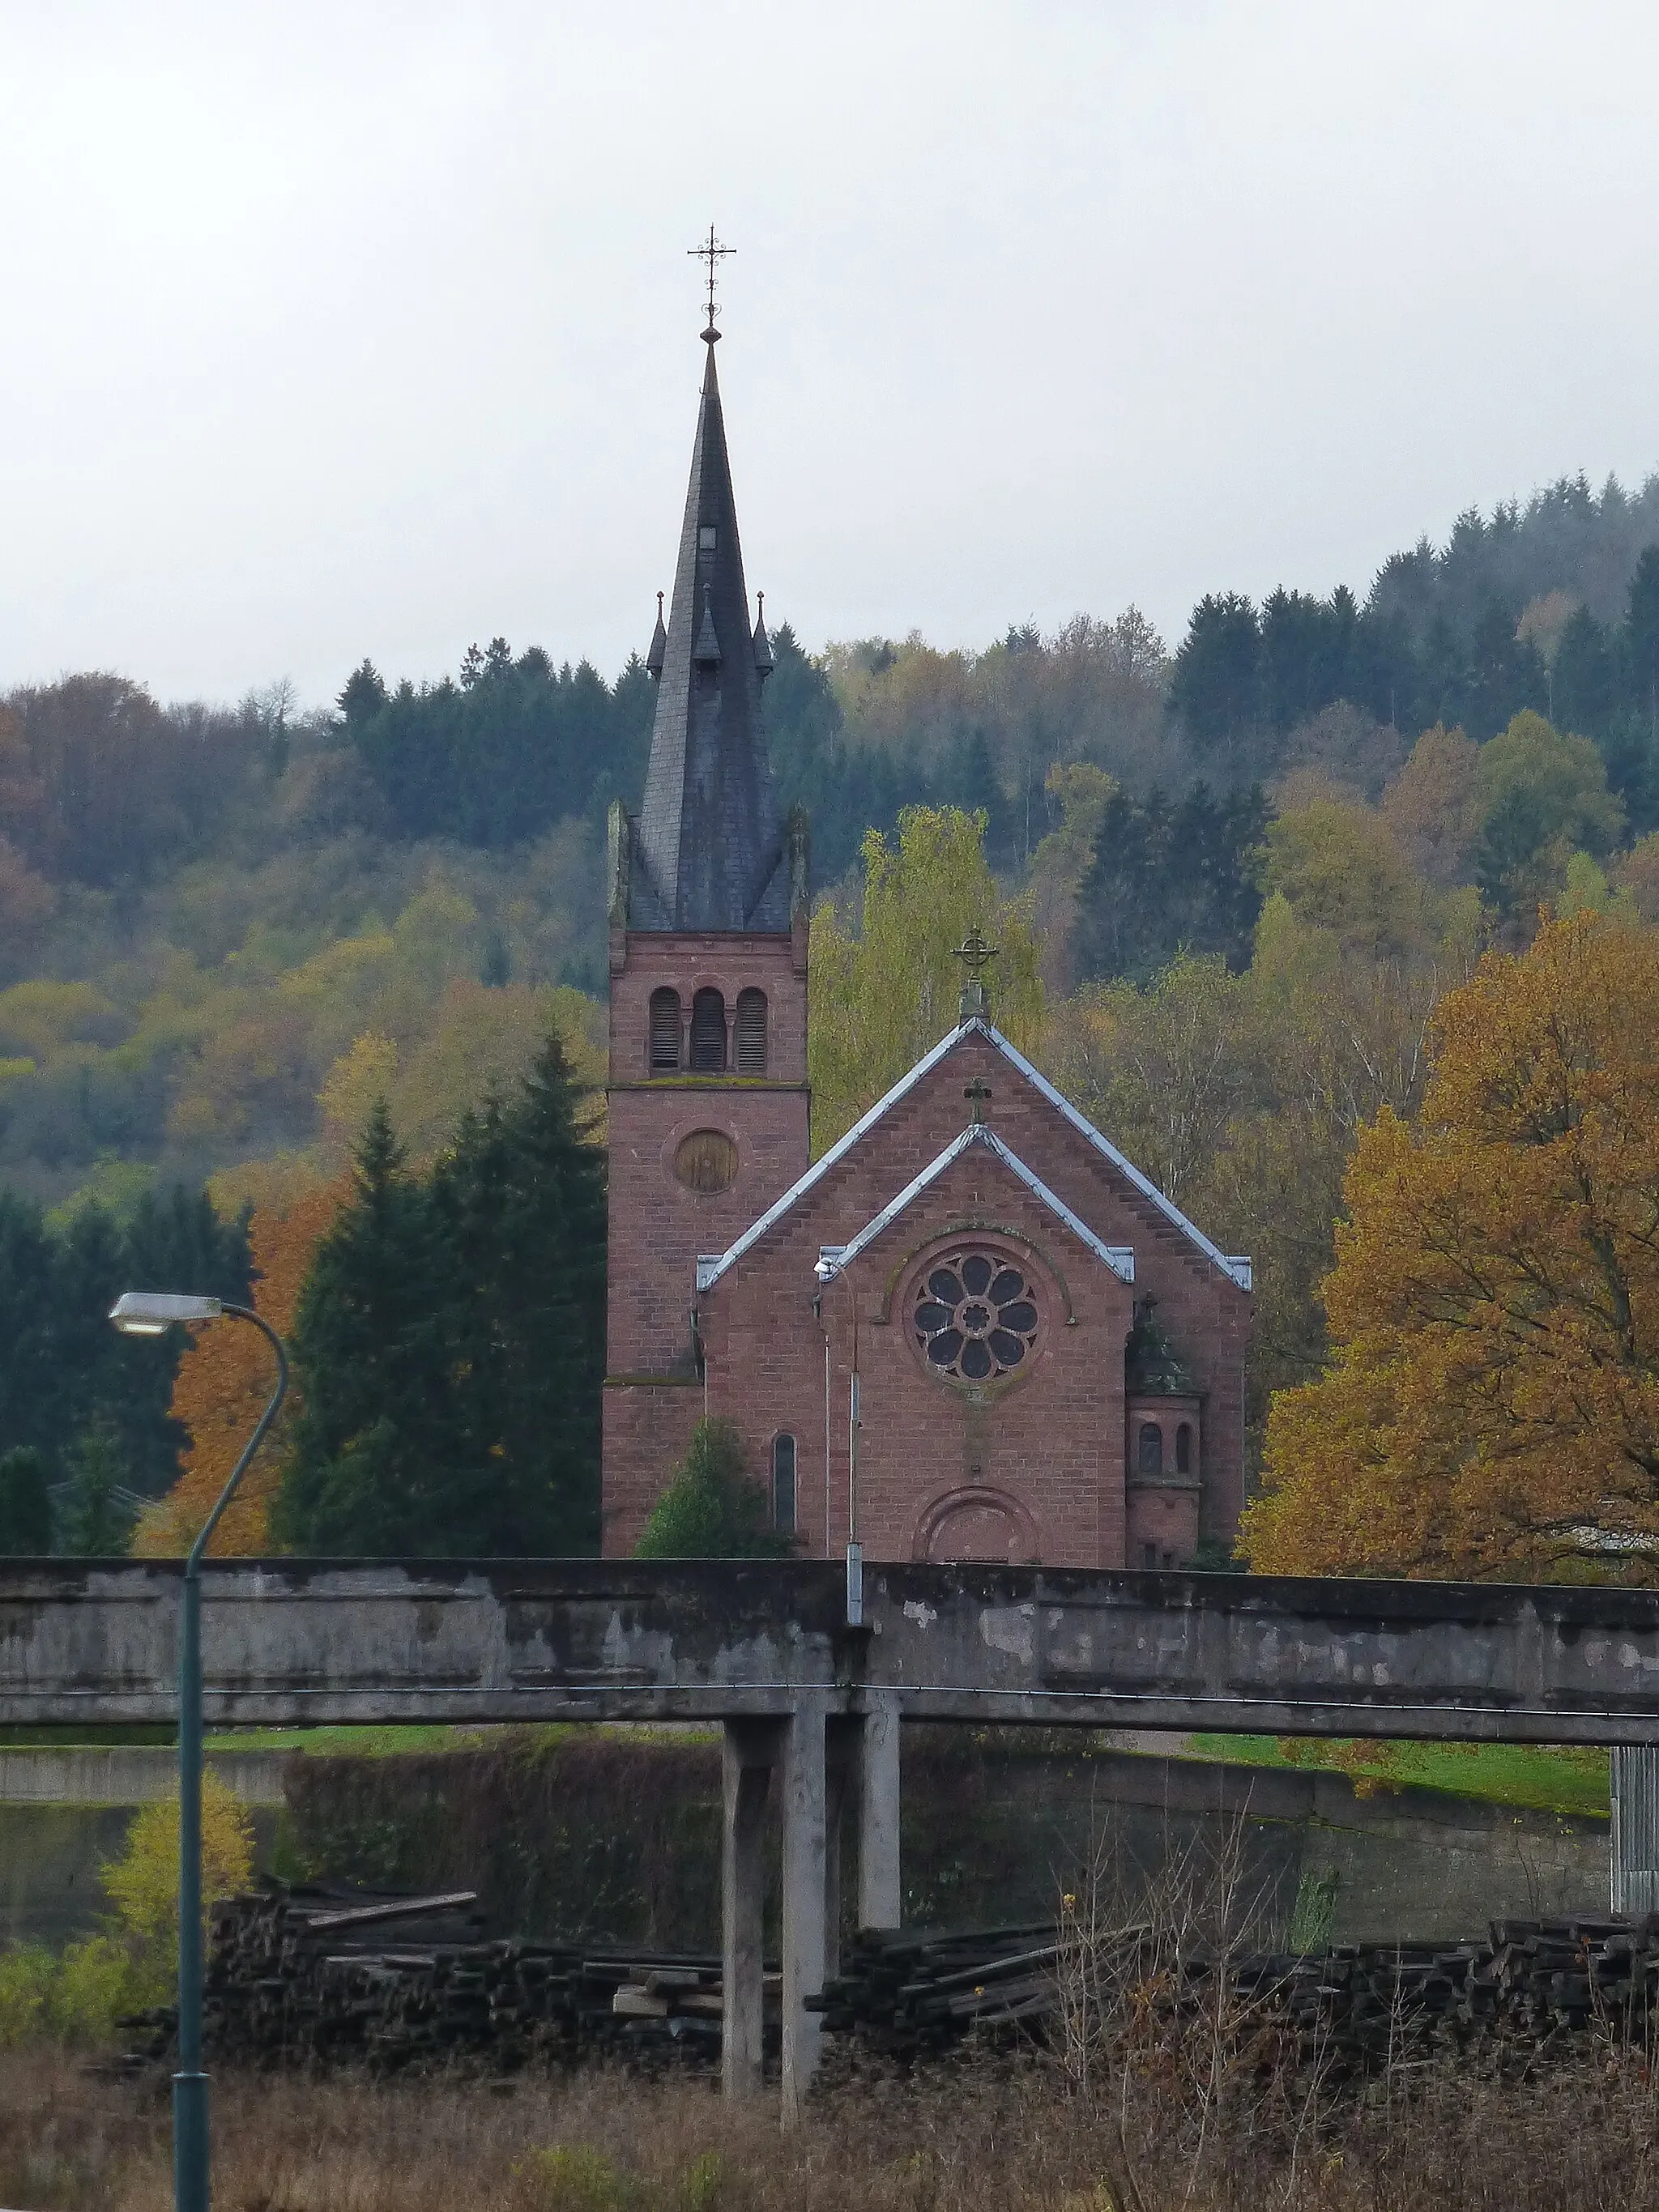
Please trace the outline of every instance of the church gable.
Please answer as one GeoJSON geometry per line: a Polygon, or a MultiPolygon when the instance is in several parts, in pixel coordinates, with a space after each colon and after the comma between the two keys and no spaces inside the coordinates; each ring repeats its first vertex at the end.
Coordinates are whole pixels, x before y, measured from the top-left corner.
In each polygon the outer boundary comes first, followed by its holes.
{"type": "MultiPolygon", "coordinates": [[[[1105,1244],[987,1125],[975,1122],[967,1127],[847,1243],[835,1253],[835,1264],[843,1267],[850,1266],[891,1231],[902,1231],[923,1194],[945,1182],[951,1169],[970,1152],[988,1155],[1074,1240],[1125,1284],[1134,1280],[1133,1248],[1105,1244]]],[[[988,1164],[976,1157],[968,1164],[982,1170],[988,1164]]]]}
{"type": "MultiPolygon", "coordinates": [[[[983,1557],[1091,1565],[1122,1559],[1125,1547],[1123,1348],[1133,1318],[1129,1254],[1108,1247],[990,1130],[969,1127],[830,1254],[816,1233],[823,1217],[811,1199],[699,1299],[709,1411],[736,1420],[751,1466],[775,1473],[782,1449],[811,1548],[834,1551],[850,1535],[849,1499],[856,1488],[858,1534],[873,1559],[983,1557]],[[859,1381],[855,1484],[847,1414],[853,1376],[859,1381]],[[827,1463],[828,1492],[814,1476],[827,1463]]],[[[846,1192],[823,1194],[822,1207],[837,1211],[846,1192]]]]}
{"type": "Polygon", "coordinates": [[[793,1244],[808,1223],[817,1225],[824,1243],[847,1243],[938,1158],[974,1115],[981,1113],[991,1130],[1102,1243],[1161,1249],[1212,1280],[1218,1276],[1229,1288],[1249,1289],[1249,1262],[1226,1256],[987,1021],[974,1017],[947,1035],[722,1255],[711,1255],[698,1266],[698,1289],[712,1288],[767,1240],[786,1233],[793,1244]]]}

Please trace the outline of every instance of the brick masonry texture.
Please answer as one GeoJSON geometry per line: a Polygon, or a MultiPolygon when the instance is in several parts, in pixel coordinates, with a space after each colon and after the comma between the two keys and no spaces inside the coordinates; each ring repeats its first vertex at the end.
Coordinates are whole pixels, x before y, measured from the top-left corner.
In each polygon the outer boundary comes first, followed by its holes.
{"type": "Polygon", "coordinates": [[[723,1252],[806,1168],[805,945],[795,939],[631,933],[612,956],[610,1382],[605,1395],[605,1550],[626,1554],[703,1411],[735,1421],[757,1475],[767,1476],[779,1434],[795,1437],[799,1548],[809,1556],[839,1553],[849,1529],[849,1391],[855,1318],[860,1401],[856,1531],[871,1559],[997,1556],[1091,1567],[1187,1559],[1200,1534],[1231,1539],[1243,1498],[1243,1372],[1250,1300],[978,1032],[969,1032],[707,1293],[695,1291],[696,1257],[723,1252]],[[919,1281],[957,1242],[1005,1255],[1030,1282],[1039,1316],[1035,1347],[1009,1376],[969,1387],[928,1370],[909,1320],[919,1281]],[[671,981],[688,1009],[696,988],[766,988],[773,1012],[767,1081],[649,1082],[646,1039],[649,994],[671,981]],[[1123,1354],[1136,1301],[1148,1296],[1195,1383],[1199,1404],[1168,1419],[1165,1468],[1172,1469],[1175,1419],[1192,1419],[1195,1481],[1136,1482],[1131,1469],[1123,1354]],[[974,1082],[989,1086],[987,1118],[1000,1138],[1105,1243],[1134,1249],[1137,1279],[1131,1289],[990,1151],[975,1146],[956,1160],[821,1293],[813,1269],[822,1247],[848,1244],[963,1130],[974,1082]],[[674,1154],[684,1135],[702,1127],[722,1130],[737,1146],[737,1178],[725,1193],[694,1196],[675,1179],[674,1154]],[[701,1386],[694,1352],[693,1310],[704,1357],[701,1386]]]}

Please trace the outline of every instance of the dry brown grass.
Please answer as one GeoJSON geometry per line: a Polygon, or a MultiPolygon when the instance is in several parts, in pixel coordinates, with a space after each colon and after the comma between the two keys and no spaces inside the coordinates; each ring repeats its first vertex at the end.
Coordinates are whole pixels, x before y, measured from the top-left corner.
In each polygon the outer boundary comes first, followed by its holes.
{"type": "MultiPolygon", "coordinates": [[[[817,2102],[800,2130],[781,2136],[773,2100],[732,2110],[703,2082],[648,2083],[599,2073],[563,2081],[522,2081],[507,2096],[477,2082],[217,2076],[215,2085],[215,2203],[218,2212],[1242,2212],[1271,2205],[1292,2212],[1603,2212],[1659,2209],[1659,2124],[1645,2066],[1610,2051],[1516,2087],[1476,2083],[1449,2073],[1381,2082],[1373,2099],[1286,2117],[1243,2101],[1202,2113],[1173,2084],[1151,2077],[1111,2081],[1081,2094],[1057,2066],[962,2062],[918,2081],[846,2085],[817,2102]],[[534,2154],[557,2144],[577,2154],[549,2165],[534,2154]]],[[[159,2087],[93,2080],[59,2054],[9,2055],[0,2070],[0,2203],[28,2212],[166,2212],[170,2198],[167,2110],[159,2087]]]]}

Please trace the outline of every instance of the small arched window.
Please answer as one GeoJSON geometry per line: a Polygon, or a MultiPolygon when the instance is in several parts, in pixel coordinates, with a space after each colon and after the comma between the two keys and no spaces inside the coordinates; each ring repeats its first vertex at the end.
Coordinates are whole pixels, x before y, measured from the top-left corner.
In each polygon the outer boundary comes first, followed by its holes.
{"type": "Polygon", "coordinates": [[[652,1073],[677,1071],[681,1063],[681,1003],[678,992],[671,988],[662,988],[652,992],[649,1010],[649,1048],[652,1073]]]}
{"type": "Polygon", "coordinates": [[[793,1536],[797,1531],[797,1448],[794,1435],[782,1432],[774,1438],[772,1451],[772,1488],[773,1524],[777,1533],[793,1536]]]}
{"type": "Polygon", "coordinates": [[[765,1074],[767,1057],[767,1002],[764,992],[754,988],[744,989],[737,1000],[734,1024],[736,1071],[739,1075],[757,1076],[765,1074]]]}
{"type": "Polygon", "coordinates": [[[1192,1430],[1189,1423],[1182,1422],[1176,1428],[1175,1441],[1176,1473],[1180,1475],[1189,1475],[1192,1471],[1192,1430]]]}
{"type": "Polygon", "coordinates": [[[1143,1475],[1160,1475],[1163,1472],[1164,1461],[1162,1429],[1158,1424],[1149,1422],[1142,1425],[1139,1431],[1138,1449],[1138,1472],[1143,1475]]]}
{"type": "Polygon", "coordinates": [[[726,1062],[726,1042],[725,1003],[720,990],[708,988],[699,990],[693,999],[690,1040],[690,1067],[694,1072],[717,1073],[724,1071],[726,1062]]]}

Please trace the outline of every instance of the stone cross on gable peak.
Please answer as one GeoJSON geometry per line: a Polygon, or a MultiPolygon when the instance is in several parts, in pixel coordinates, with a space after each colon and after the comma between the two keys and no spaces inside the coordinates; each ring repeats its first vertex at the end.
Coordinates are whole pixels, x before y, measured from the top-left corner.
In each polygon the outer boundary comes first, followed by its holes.
{"type": "Polygon", "coordinates": [[[963,961],[966,971],[960,997],[959,1018],[964,1021],[975,1017],[988,1017],[988,999],[982,972],[988,964],[998,956],[1000,950],[988,943],[977,922],[974,923],[961,945],[953,949],[953,956],[963,961]]]}

